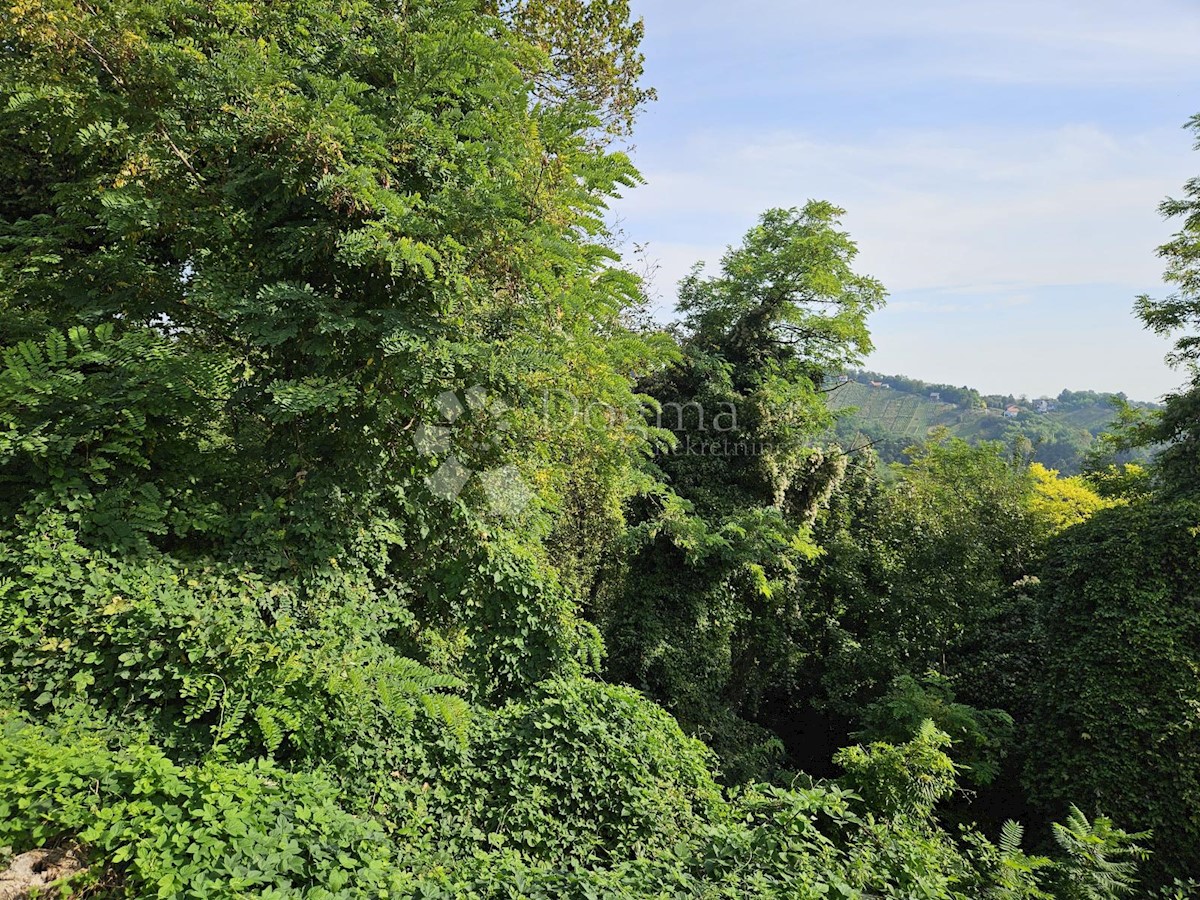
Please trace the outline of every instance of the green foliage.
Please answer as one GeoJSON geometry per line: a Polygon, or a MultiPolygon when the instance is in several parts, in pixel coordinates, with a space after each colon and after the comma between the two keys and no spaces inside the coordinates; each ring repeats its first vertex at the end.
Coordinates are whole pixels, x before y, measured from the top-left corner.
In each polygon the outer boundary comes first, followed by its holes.
{"type": "Polygon", "coordinates": [[[1148,833],[1129,834],[1116,827],[1104,816],[1090,822],[1078,808],[1071,806],[1065,824],[1053,823],[1052,827],[1055,840],[1066,856],[1059,868],[1060,876],[1059,895],[1067,900],[1111,900],[1134,893],[1136,886],[1136,861],[1149,855],[1134,842],[1149,837],[1148,833]]]}
{"type": "Polygon", "coordinates": [[[1132,500],[1145,498],[1153,490],[1150,472],[1147,468],[1133,463],[1115,464],[1109,463],[1097,466],[1086,473],[1086,478],[1099,496],[1112,500],[1132,500]]]}
{"type": "Polygon", "coordinates": [[[660,854],[686,838],[704,821],[719,814],[724,805],[709,770],[710,752],[699,742],[684,735],[675,720],[631,690],[584,681],[546,682],[531,700],[505,706],[483,725],[481,736],[473,746],[471,782],[463,787],[465,795],[487,797],[486,805],[479,813],[477,828],[537,857],[607,861],[660,854]]]}
{"type": "Polygon", "coordinates": [[[864,731],[854,736],[859,740],[901,743],[911,740],[920,734],[925,722],[930,722],[953,741],[951,753],[970,780],[979,785],[990,784],[998,774],[1000,762],[1009,751],[1014,737],[1013,718],[1000,709],[978,710],[968,705],[956,702],[949,680],[935,672],[929,672],[919,678],[908,675],[897,676],[883,697],[866,708],[863,714],[864,731]]]}
{"type": "Polygon", "coordinates": [[[40,341],[25,340],[5,349],[0,376],[0,508],[8,519],[24,508],[54,507],[65,510],[73,524],[92,542],[123,549],[145,550],[152,539],[190,537],[201,544],[223,525],[222,507],[205,476],[207,460],[218,455],[219,432],[213,427],[229,383],[229,365],[216,354],[184,354],[173,340],[155,330],[120,328],[108,324],[95,327],[73,326],[65,333],[50,330],[40,341]]]}
{"type": "Polygon", "coordinates": [[[994,900],[1049,900],[1054,896],[1041,889],[1044,876],[1038,874],[1054,864],[1049,858],[1042,856],[1030,856],[1021,849],[1025,829],[1014,820],[1006,820],[1002,826],[999,839],[994,845],[969,832],[963,835],[973,866],[981,877],[975,888],[979,896],[994,900]]]}
{"type": "Polygon", "coordinates": [[[524,37],[545,54],[531,71],[538,99],[551,104],[569,102],[583,104],[599,113],[609,136],[628,135],[640,108],[655,98],[654,90],[641,87],[639,83],[643,73],[644,57],[639,48],[644,34],[642,19],[632,21],[628,0],[501,0],[491,4],[524,37]]]}
{"type": "MultiPolygon", "coordinates": [[[[1193,180],[1184,185],[1184,197],[1164,200],[1159,208],[1164,217],[1182,219],[1182,228],[1171,240],[1158,249],[1158,255],[1168,261],[1164,279],[1177,290],[1165,299],[1154,300],[1144,295],[1138,299],[1137,310],[1144,323],[1158,334],[1171,335],[1188,328],[1195,329],[1200,323],[1196,301],[1196,252],[1197,236],[1200,232],[1200,184],[1193,180]]],[[[1200,339],[1193,335],[1183,334],[1176,341],[1172,358],[1176,361],[1194,360],[1200,347],[1200,339]]],[[[1200,136],[1200,114],[1190,120],[1187,127],[1200,136]]]]}
{"type": "MultiPolygon", "coordinates": [[[[531,104],[529,72],[570,70],[470,2],[377,4],[292,0],[253,17],[240,7],[124,1],[99,8],[58,1],[15,6],[11,52],[0,64],[0,133],[6,194],[0,206],[0,327],[7,359],[0,382],[0,460],[6,517],[54,506],[70,513],[87,547],[231,561],[292,582],[306,601],[336,595],[344,581],[381,596],[395,583],[422,583],[412,611],[423,649],[443,645],[473,625],[438,599],[439,588],[491,578],[498,558],[519,558],[522,576],[496,579],[490,593],[500,607],[547,608],[535,627],[557,661],[593,651],[553,578],[528,572],[548,566],[542,542],[576,472],[591,473],[610,509],[631,492],[645,434],[596,416],[582,423],[534,414],[547,384],[613,409],[638,408],[626,372],[652,366],[662,347],[621,325],[640,288],[609,249],[602,221],[606,201],[639,178],[626,157],[597,146],[581,82],[553,104],[531,104]],[[452,501],[432,495],[426,482],[442,460],[422,454],[412,439],[418,424],[440,422],[439,395],[478,385],[497,399],[495,415],[468,417],[454,435],[456,457],[472,472],[516,470],[535,496],[515,522],[479,521],[487,500],[476,478],[452,501]],[[550,594],[529,602],[522,590],[550,594]]],[[[597,28],[619,39],[622,91],[636,90],[638,30],[620,4],[591,4],[597,28]]],[[[526,685],[552,674],[540,664],[526,685]]]]}
{"type": "MultiPolygon", "coordinates": [[[[316,774],[293,774],[261,760],[241,764],[216,759],[180,767],[153,746],[74,723],[56,731],[6,716],[0,749],[0,838],[20,848],[65,834],[77,834],[93,855],[119,871],[123,886],[133,896],[377,897],[382,890],[398,897],[561,896],[561,890],[594,891],[598,897],[822,897],[832,890],[845,898],[883,890],[888,895],[959,897],[948,888],[966,872],[947,843],[915,819],[909,824],[870,823],[858,813],[859,797],[834,786],[787,791],[778,788],[750,788],[725,802],[704,769],[708,753],[680,733],[677,724],[628,690],[584,683],[547,684],[540,702],[497,713],[497,723],[482,730],[476,758],[454,798],[428,793],[428,802],[444,803],[439,826],[446,847],[460,841],[458,863],[419,840],[423,805],[410,807],[409,822],[390,822],[390,830],[372,820],[348,815],[340,807],[341,793],[328,778],[316,774]],[[405,851],[388,832],[406,834],[405,851]],[[446,828],[461,829],[446,845],[446,828]]],[[[928,753],[901,754],[879,777],[909,779],[928,753]]]]}
{"type": "Polygon", "coordinates": [[[801,600],[794,590],[798,568],[818,551],[810,536],[813,519],[845,471],[845,458],[819,448],[817,437],[829,418],[819,390],[823,375],[870,350],[864,318],[884,301],[881,285],[851,269],[857,250],[840,226],[841,209],[814,200],[802,209],[767,211],[739,245],[726,251],[719,276],[705,278],[698,267],[680,286],[680,308],[685,316],[682,360],[644,380],[641,386],[657,403],[656,424],[674,431],[675,442],[659,451],[654,461],[668,487],[636,508],[629,560],[601,615],[610,656],[608,676],[643,689],[717,747],[727,774],[735,779],[764,776],[778,760],[768,734],[737,719],[753,716],[768,686],[784,678],[794,652],[794,623],[801,600]]]}
{"type": "Polygon", "coordinates": [[[339,806],[336,785],[319,775],[288,773],[263,760],[244,763],[211,762],[181,767],[150,745],[122,746],[113,739],[73,729],[60,733],[38,728],[6,713],[0,725],[0,840],[22,849],[65,834],[77,835],[98,859],[118,868],[128,896],[231,898],[342,898],[380,896],[381,892],[401,891],[409,880],[379,826],[347,814],[339,806]]]}
{"type": "Polygon", "coordinates": [[[1197,868],[1200,827],[1195,812],[1199,805],[1200,737],[1195,725],[1200,699],[1196,677],[1200,639],[1200,612],[1197,608],[1196,528],[1200,513],[1193,505],[1152,500],[1101,511],[1090,520],[1065,531],[1052,546],[1040,594],[1038,625],[1042,663],[1033,694],[1026,768],[1033,798],[1046,809],[1059,809],[1074,801],[1087,811],[1118,810],[1122,824],[1153,832],[1153,871],[1186,877],[1197,868]]]}
{"type": "Polygon", "coordinates": [[[1200,883],[1192,879],[1185,881],[1174,879],[1170,885],[1166,885],[1159,889],[1153,896],[1162,900],[1194,900],[1200,896],[1200,883]]]}
{"type": "Polygon", "coordinates": [[[911,745],[855,748],[844,754],[849,778],[865,795],[834,784],[804,788],[749,787],[723,799],[705,769],[708,754],[661,711],[628,690],[577,682],[547,683],[539,701],[500,710],[493,725],[481,719],[475,760],[461,759],[459,773],[440,785],[425,785],[422,799],[404,808],[402,818],[352,816],[343,810],[345,793],[322,773],[293,773],[265,760],[240,763],[216,758],[183,767],[136,737],[61,719],[58,728],[38,727],[5,713],[0,743],[0,837],[19,849],[71,834],[84,841],[93,859],[119,875],[119,891],[129,896],[266,897],[502,897],[725,898],[920,897],[941,900],[1046,896],[1011,874],[1038,867],[1005,842],[998,848],[972,832],[961,849],[930,819],[931,801],[953,787],[953,766],[941,751],[947,740],[929,727],[911,745]],[[1029,891],[998,893],[1019,881],[1029,891]]]}
{"type": "MultiPolygon", "coordinates": [[[[803,574],[809,586],[811,645],[819,649],[804,664],[808,682],[822,685],[812,702],[853,718],[884,694],[894,678],[936,669],[953,678],[961,662],[955,648],[975,641],[980,624],[999,606],[1007,605],[1008,588],[1036,563],[1039,533],[1028,504],[1032,484],[1025,466],[992,443],[974,447],[943,434],[911,450],[912,463],[891,468],[892,481],[884,481],[868,459],[861,462],[831,499],[829,512],[817,522],[816,536],[825,551],[803,574]]],[[[963,701],[978,706],[984,699],[968,694],[963,701]]]]}
{"type": "Polygon", "coordinates": [[[729,248],[721,262],[721,276],[702,278],[702,263],[680,285],[680,305],[689,332],[703,345],[724,350],[723,357],[747,375],[762,375],[765,361],[815,367],[823,374],[870,351],[871,344],[865,325],[865,316],[883,304],[884,290],[877,280],[854,273],[851,266],[858,250],[846,233],[837,229],[845,211],[825,202],[811,201],[802,209],[772,209],[762,214],[759,224],[748,232],[740,246],[729,248]]]}
{"type": "MultiPolygon", "coordinates": [[[[1165,408],[1160,415],[1147,421],[1130,423],[1123,436],[1131,443],[1164,445],[1157,458],[1157,465],[1166,488],[1172,493],[1195,494],[1200,484],[1197,480],[1195,460],[1200,453],[1200,386],[1195,364],[1200,355],[1200,281],[1197,277],[1200,242],[1200,181],[1193,179],[1185,184],[1183,197],[1164,200],[1158,209],[1165,218],[1182,219],[1182,227],[1167,243],[1158,248],[1158,255],[1167,261],[1163,280],[1175,290],[1165,298],[1153,299],[1145,295],[1137,299],[1135,311],[1146,327],[1160,335],[1175,337],[1174,350],[1167,358],[1170,363],[1188,365],[1191,377],[1188,384],[1166,398],[1165,408]]],[[[1190,120],[1187,127],[1200,137],[1200,118],[1200,114],[1190,120]]]]}
{"type": "Polygon", "coordinates": [[[362,766],[358,751],[365,732],[377,743],[412,743],[417,720],[461,734],[469,721],[465,702],[453,693],[462,682],[400,656],[383,641],[387,619],[376,598],[362,596],[358,604],[322,609],[304,604],[291,584],[266,579],[251,570],[213,563],[180,564],[167,557],[115,558],[79,545],[60,514],[48,513],[0,546],[0,649],[6,662],[0,685],[5,700],[30,711],[68,709],[82,704],[115,723],[146,730],[159,745],[191,759],[217,749],[241,758],[257,754],[308,757],[315,762],[336,755],[362,766]]]}
{"type": "Polygon", "coordinates": [[[846,771],[845,782],[866,801],[868,808],[888,817],[907,815],[926,816],[932,811],[936,803],[950,796],[956,785],[956,767],[945,751],[952,743],[951,737],[937,729],[932,721],[926,720],[919,727],[911,742],[901,745],[877,742],[865,747],[860,745],[844,748],[834,760],[846,771]]]}

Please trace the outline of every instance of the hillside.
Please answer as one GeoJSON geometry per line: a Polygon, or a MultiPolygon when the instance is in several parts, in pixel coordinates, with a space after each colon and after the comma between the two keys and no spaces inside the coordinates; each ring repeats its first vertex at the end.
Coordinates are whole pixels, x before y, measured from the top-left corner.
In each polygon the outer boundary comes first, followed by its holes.
{"type": "MultiPolygon", "coordinates": [[[[1001,441],[1008,444],[1024,436],[1031,443],[1032,460],[1067,474],[1077,473],[1096,436],[1109,426],[1116,414],[1112,396],[1091,391],[1062,391],[1056,398],[1028,398],[1009,395],[984,395],[970,388],[931,384],[900,376],[886,376],[871,372],[853,372],[828,386],[827,404],[840,415],[834,434],[847,446],[871,445],[885,461],[900,461],[907,447],[923,439],[933,428],[944,427],[953,435],[974,444],[984,441],[1001,441]]],[[[1115,397],[1136,407],[1153,408],[1153,404],[1131,402],[1121,393],[1115,397]]]]}

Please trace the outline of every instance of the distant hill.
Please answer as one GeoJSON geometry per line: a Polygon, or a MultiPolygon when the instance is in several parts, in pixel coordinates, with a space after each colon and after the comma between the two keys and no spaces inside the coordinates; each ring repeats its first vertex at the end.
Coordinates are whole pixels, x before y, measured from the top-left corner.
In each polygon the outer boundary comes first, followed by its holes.
{"type": "MultiPolygon", "coordinates": [[[[859,446],[870,443],[884,461],[902,460],[906,448],[926,437],[932,429],[941,426],[970,443],[991,440],[1010,444],[1022,435],[1032,443],[1032,459],[1067,474],[1077,473],[1097,435],[1116,418],[1111,394],[1064,390],[1056,397],[1031,398],[1009,395],[984,395],[972,388],[928,383],[901,376],[889,376],[859,370],[830,381],[826,399],[831,409],[841,413],[834,432],[844,446],[859,446]]],[[[1156,408],[1154,404],[1129,401],[1122,393],[1114,396],[1141,408],[1156,408]]]]}

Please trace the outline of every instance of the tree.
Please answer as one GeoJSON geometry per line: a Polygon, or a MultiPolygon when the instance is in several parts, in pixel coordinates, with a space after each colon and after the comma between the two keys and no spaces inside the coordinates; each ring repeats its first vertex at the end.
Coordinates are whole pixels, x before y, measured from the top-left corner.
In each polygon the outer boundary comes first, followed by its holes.
{"type": "Polygon", "coordinates": [[[1034,482],[1030,505],[1034,515],[1043,520],[1044,526],[1051,533],[1057,533],[1071,526],[1085,521],[1099,510],[1111,507],[1114,503],[1095,492],[1084,477],[1078,476],[1062,478],[1056,470],[1047,468],[1039,463],[1034,463],[1029,467],[1034,482]]]}
{"type": "MultiPolygon", "coordinates": [[[[1197,367],[1200,358],[1200,297],[1200,178],[1186,182],[1182,198],[1165,200],[1158,209],[1167,218],[1183,218],[1182,228],[1157,251],[1167,264],[1163,279],[1176,290],[1165,298],[1153,299],[1144,294],[1136,300],[1136,312],[1146,326],[1160,335],[1177,337],[1168,361],[1189,368],[1191,380],[1187,386],[1167,397],[1165,409],[1147,428],[1143,422],[1138,437],[1142,445],[1165,444],[1157,459],[1164,484],[1173,492],[1195,495],[1200,488],[1195,461],[1200,457],[1200,376],[1197,367]]],[[[1190,120],[1187,126],[1200,137],[1200,114],[1190,120]]]]}
{"type": "Polygon", "coordinates": [[[537,98],[552,104],[577,103],[597,112],[608,136],[629,136],[638,111],[656,97],[654,89],[641,86],[645,59],[639,48],[644,36],[644,20],[632,18],[628,0],[489,0],[488,4],[521,35],[545,55],[530,69],[537,98]]]}
{"type": "MultiPolygon", "coordinates": [[[[575,616],[577,578],[560,584],[549,554],[571,569],[581,541],[545,545],[548,514],[564,506],[581,476],[599,481],[605,509],[627,495],[646,434],[600,416],[572,420],[541,415],[543,389],[551,382],[584,405],[637,409],[626,372],[652,369],[662,349],[621,326],[623,311],[639,299],[639,286],[604,244],[605,201],[639,178],[626,157],[595,146],[596,117],[583,96],[543,105],[532,102],[527,68],[540,54],[527,40],[467,2],[350,4],[293,0],[254,13],[239,5],[48,0],[18,6],[1,60],[0,335],[6,361],[0,380],[0,510],[6,522],[64,509],[86,546],[116,553],[151,551],[217,559],[297,582],[304,602],[322,606],[359,591],[387,594],[408,613],[409,650],[480,670],[507,656],[506,671],[543,676],[594,644],[575,616]],[[517,517],[493,516],[488,480],[461,474],[493,472],[531,494],[517,517]],[[504,632],[532,608],[541,654],[521,653],[504,632]],[[492,598],[499,609],[463,603],[463,596],[492,598]]],[[[622,90],[634,91],[637,30],[618,5],[599,4],[600,27],[622,33],[622,90]]]]}
{"type": "Polygon", "coordinates": [[[820,391],[826,373],[840,371],[870,349],[865,317],[884,301],[879,283],[852,271],[856,248],[839,226],[840,209],[813,201],[800,210],[770,210],[722,260],[720,274],[705,278],[699,265],[680,285],[683,359],[643,381],[639,387],[657,402],[656,425],[674,432],[674,442],[653,459],[668,489],[633,511],[635,550],[603,616],[611,677],[645,689],[692,728],[711,733],[730,771],[745,771],[733,758],[750,744],[755,758],[771,739],[728,716],[753,712],[765,688],[790,667],[801,599],[792,590],[798,565],[817,551],[809,535],[813,518],[844,471],[844,456],[821,449],[818,434],[831,420],[820,391]]]}

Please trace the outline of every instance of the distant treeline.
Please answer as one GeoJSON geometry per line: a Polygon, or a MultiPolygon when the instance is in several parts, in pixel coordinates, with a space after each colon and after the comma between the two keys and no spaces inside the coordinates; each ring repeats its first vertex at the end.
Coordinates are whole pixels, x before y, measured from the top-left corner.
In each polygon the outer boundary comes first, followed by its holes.
{"type": "MultiPolygon", "coordinates": [[[[851,370],[834,380],[828,393],[830,406],[841,413],[833,432],[841,445],[855,447],[869,444],[885,462],[905,461],[907,448],[926,437],[933,428],[944,427],[953,435],[974,444],[984,441],[1001,441],[1029,460],[1070,475],[1082,471],[1100,436],[1108,431],[1122,408],[1137,410],[1160,410],[1159,404],[1130,400],[1124,392],[1113,393],[1064,389],[1055,397],[1032,397],[1010,394],[984,394],[971,387],[927,382],[901,375],[889,375],[867,370],[851,370]]],[[[1148,450],[1118,453],[1119,462],[1146,461],[1148,450]]]]}
{"type": "Polygon", "coordinates": [[[928,398],[930,394],[939,394],[941,402],[969,407],[985,407],[1003,409],[1013,405],[1022,406],[1030,405],[1040,399],[1051,400],[1060,408],[1079,409],[1096,406],[1112,408],[1114,400],[1138,409],[1161,409],[1162,405],[1154,402],[1130,400],[1125,392],[1104,392],[1064,389],[1055,397],[1044,395],[1033,399],[1023,394],[984,394],[974,388],[938,383],[931,383],[901,375],[887,375],[867,370],[853,370],[846,373],[852,380],[868,385],[873,383],[886,384],[891,390],[917,395],[928,398]]]}

